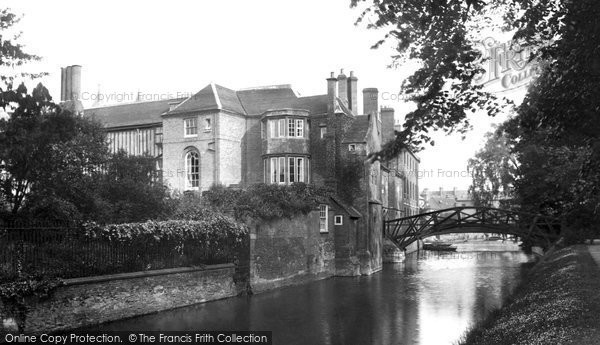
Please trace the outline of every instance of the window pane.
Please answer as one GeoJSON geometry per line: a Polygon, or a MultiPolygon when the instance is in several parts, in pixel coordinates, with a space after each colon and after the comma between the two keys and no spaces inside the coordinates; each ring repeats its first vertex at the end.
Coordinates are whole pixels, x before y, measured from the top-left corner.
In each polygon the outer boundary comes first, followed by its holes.
{"type": "Polygon", "coordinates": [[[279,160],[279,167],[278,165],[279,171],[279,183],[285,183],[285,159],[284,157],[280,157],[279,160]]]}
{"type": "Polygon", "coordinates": [[[289,182],[292,183],[299,181],[296,177],[296,174],[294,158],[289,158],[288,160],[289,164],[288,168],[289,172],[289,182]]]}
{"type": "Polygon", "coordinates": [[[328,205],[322,205],[324,204],[320,205],[319,206],[319,228],[321,232],[326,232],[327,230],[327,217],[328,205]]]}
{"type": "Polygon", "coordinates": [[[185,135],[196,135],[197,133],[197,119],[195,118],[184,119],[185,135]]]}
{"type": "Polygon", "coordinates": [[[187,180],[186,182],[187,188],[199,188],[199,179],[200,175],[199,164],[199,156],[197,152],[188,152],[186,155],[186,174],[187,180]]]}
{"type": "Polygon", "coordinates": [[[296,131],[297,129],[296,136],[299,137],[303,137],[304,135],[304,120],[296,120],[296,131]]]}
{"type": "Polygon", "coordinates": [[[286,124],[286,120],[284,119],[280,119],[279,122],[279,137],[285,137],[286,130],[285,126],[286,124]]]}
{"type": "Polygon", "coordinates": [[[289,119],[288,124],[288,136],[290,137],[294,137],[296,136],[295,127],[295,122],[293,119],[289,119]]]}
{"type": "Polygon", "coordinates": [[[277,181],[277,176],[278,174],[277,169],[277,165],[278,161],[277,158],[271,158],[270,162],[271,164],[271,180],[270,178],[271,183],[276,183],[277,181]]]}
{"type": "Polygon", "coordinates": [[[297,158],[297,172],[296,170],[297,180],[299,182],[305,182],[304,175],[304,159],[302,158],[297,158]]]}

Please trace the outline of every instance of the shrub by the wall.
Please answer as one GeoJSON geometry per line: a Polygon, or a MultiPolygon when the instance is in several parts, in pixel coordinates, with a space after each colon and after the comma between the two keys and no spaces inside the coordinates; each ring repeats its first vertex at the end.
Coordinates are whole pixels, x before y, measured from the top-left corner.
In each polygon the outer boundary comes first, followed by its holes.
{"type": "Polygon", "coordinates": [[[332,191],[325,187],[311,185],[303,183],[295,183],[291,185],[263,184],[255,184],[244,190],[237,190],[216,186],[203,193],[202,198],[204,205],[209,208],[219,210],[231,210],[236,218],[244,220],[248,218],[268,220],[279,218],[290,218],[302,214],[307,214],[316,208],[321,203],[327,202],[327,198],[332,195],[332,191]]]}

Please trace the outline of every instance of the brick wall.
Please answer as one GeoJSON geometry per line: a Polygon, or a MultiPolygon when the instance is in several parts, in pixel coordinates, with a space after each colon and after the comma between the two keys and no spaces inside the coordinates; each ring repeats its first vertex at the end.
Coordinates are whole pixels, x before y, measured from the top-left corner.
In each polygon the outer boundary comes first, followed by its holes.
{"type": "MultiPolygon", "coordinates": [[[[59,287],[48,300],[28,305],[25,326],[26,333],[41,333],[72,329],[160,311],[238,295],[233,277],[235,269],[232,264],[208,266],[204,269],[181,268],[76,279],[67,280],[67,286],[59,287]]],[[[15,325],[14,320],[4,313],[1,313],[0,334],[4,325],[15,325]]],[[[8,328],[3,331],[14,331],[14,329],[8,328]]]]}
{"type": "Polygon", "coordinates": [[[333,222],[333,211],[330,211],[329,224],[330,232],[321,234],[319,230],[319,213],[315,211],[305,216],[299,216],[292,219],[283,219],[257,223],[252,225],[250,244],[251,251],[250,266],[250,284],[253,292],[259,292],[279,287],[330,277],[335,274],[335,256],[333,222]]]}
{"type": "Polygon", "coordinates": [[[263,169],[263,162],[261,148],[261,126],[259,117],[249,117],[246,121],[246,126],[247,130],[244,139],[245,145],[245,152],[243,158],[242,157],[243,169],[244,185],[247,186],[252,184],[264,182],[263,169]]]}
{"type": "Polygon", "coordinates": [[[242,184],[242,152],[243,138],[246,133],[246,119],[242,116],[221,112],[218,114],[217,127],[217,134],[216,138],[217,142],[217,166],[219,179],[218,183],[228,186],[232,184],[242,184]]]}
{"type": "Polygon", "coordinates": [[[204,130],[203,123],[203,119],[210,117],[214,123],[215,114],[204,114],[198,115],[198,119],[199,128],[197,137],[185,138],[184,135],[183,119],[189,116],[172,116],[163,118],[163,181],[170,187],[181,191],[185,189],[185,168],[184,157],[186,149],[195,148],[200,154],[200,173],[201,189],[206,191],[216,180],[216,176],[215,138],[214,127],[210,130],[204,130]]]}

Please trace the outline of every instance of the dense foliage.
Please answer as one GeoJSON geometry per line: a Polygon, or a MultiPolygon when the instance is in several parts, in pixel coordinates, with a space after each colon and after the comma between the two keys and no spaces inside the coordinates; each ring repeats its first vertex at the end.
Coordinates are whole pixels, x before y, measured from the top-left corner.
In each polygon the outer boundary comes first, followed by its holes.
{"type": "Polygon", "coordinates": [[[54,104],[46,88],[40,84],[29,94],[23,85],[19,86],[11,99],[13,107],[8,118],[0,118],[0,207],[0,217],[6,219],[85,220],[89,219],[104,222],[122,222],[141,221],[158,217],[168,212],[169,199],[167,189],[161,184],[155,168],[156,161],[152,156],[132,157],[123,152],[109,154],[105,133],[101,125],[89,119],[73,115],[54,104]]]}
{"type": "Polygon", "coordinates": [[[469,171],[472,177],[472,184],[469,190],[476,206],[483,206],[490,207],[496,201],[502,204],[503,208],[510,207],[513,197],[515,177],[518,166],[515,153],[513,152],[514,144],[510,139],[507,134],[504,126],[498,126],[494,131],[486,134],[487,139],[484,147],[477,152],[474,158],[470,159],[468,163],[469,171]]]}
{"type": "Polygon", "coordinates": [[[278,218],[290,218],[302,214],[307,214],[317,208],[320,203],[326,202],[326,198],[333,193],[328,188],[302,183],[295,183],[289,186],[273,184],[255,184],[244,190],[233,190],[219,186],[215,186],[203,194],[203,204],[213,210],[220,210],[231,211],[236,219],[244,220],[248,218],[268,220],[278,218]]]}
{"type": "MultiPolygon", "coordinates": [[[[532,48],[530,59],[540,60],[539,77],[530,88],[524,101],[516,110],[516,115],[489,139],[487,146],[470,163],[475,174],[474,189],[484,204],[496,195],[512,191],[516,203],[525,211],[563,217],[573,230],[569,234],[572,239],[586,238],[598,233],[597,225],[600,220],[600,125],[600,98],[597,94],[600,82],[600,26],[597,19],[600,14],[600,2],[593,0],[572,1],[568,0],[501,0],[495,1],[473,0],[371,0],[358,21],[375,18],[369,27],[387,30],[387,34],[377,46],[389,41],[396,45],[397,59],[409,58],[420,61],[420,67],[403,85],[403,90],[417,104],[417,109],[407,115],[403,128],[395,141],[385,147],[378,157],[394,156],[403,146],[417,147],[431,140],[427,132],[434,130],[464,133],[469,126],[468,111],[481,110],[492,116],[502,110],[502,104],[491,95],[483,92],[476,82],[483,69],[479,61],[481,56],[474,45],[482,32],[501,29],[513,33],[513,43],[532,48]]],[[[364,1],[352,0],[351,5],[358,6],[364,1]]]]}
{"type": "Polygon", "coordinates": [[[0,76],[0,107],[4,108],[14,95],[13,88],[13,81],[18,77],[25,77],[36,78],[45,75],[46,73],[31,74],[26,72],[16,73],[16,67],[22,66],[29,62],[38,61],[42,58],[34,54],[25,51],[24,46],[19,42],[20,34],[16,27],[21,18],[6,7],[0,10],[0,35],[1,39],[0,50],[0,67],[4,67],[0,76]]]}
{"type": "Polygon", "coordinates": [[[597,19],[600,14],[600,3],[591,0],[561,2],[561,16],[555,24],[561,28],[561,38],[543,51],[543,56],[548,61],[536,83],[531,87],[516,116],[507,126],[508,133],[515,142],[514,151],[520,164],[515,185],[520,204],[529,211],[540,212],[562,216],[571,227],[571,231],[567,235],[574,240],[600,235],[597,225],[600,219],[600,98],[597,91],[600,86],[600,56],[597,51],[600,44],[600,26],[597,19]]]}
{"type": "Polygon", "coordinates": [[[218,247],[221,242],[224,243],[241,242],[248,231],[246,226],[233,220],[229,217],[224,215],[214,213],[209,215],[205,214],[200,220],[183,220],[149,221],[141,223],[127,223],[119,224],[99,225],[93,222],[86,223],[84,227],[87,236],[93,239],[105,239],[115,242],[123,242],[142,245],[144,244],[159,243],[163,241],[171,241],[180,242],[192,240],[211,246],[218,247]]]}
{"type": "MultiPolygon", "coordinates": [[[[519,0],[486,1],[482,0],[351,0],[351,6],[360,6],[364,1],[368,5],[357,22],[369,19],[370,24],[366,27],[386,30],[386,35],[374,47],[389,42],[395,46],[397,53],[393,58],[398,60],[413,59],[420,62],[420,68],[401,86],[404,93],[417,104],[417,109],[406,115],[403,130],[398,133],[397,140],[385,146],[378,156],[393,157],[405,144],[417,151],[424,142],[432,142],[428,133],[432,130],[443,130],[449,133],[456,131],[463,134],[470,128],[467,112],[481,110],[492,116],[498,114],[509,103],[497,99],[494,95],[484,92],[476,81],[483,71],[481,60],[481,53],[475,44],[483,38],[478,36],[487,30],[502,28],[506,31],[514,31],[513,39],[515,43],[534,48],[531,57],[546,61],[564,71],[571,69],[569,53],[587,60],[585,68],[595,75],[594,71],[600,68],[598,53],[591,52],[597,47],[596,28],[585,26],[595,23],[595,9],[598,5],[594,0],[578,1],[548,0],[539,1],[519,0]],[[586,17],[576,17],[582,14],[586,17]]],[[[574,91],[581,88],[575,79],[562,79],[561,84],[573,83],[574,91]]]]}

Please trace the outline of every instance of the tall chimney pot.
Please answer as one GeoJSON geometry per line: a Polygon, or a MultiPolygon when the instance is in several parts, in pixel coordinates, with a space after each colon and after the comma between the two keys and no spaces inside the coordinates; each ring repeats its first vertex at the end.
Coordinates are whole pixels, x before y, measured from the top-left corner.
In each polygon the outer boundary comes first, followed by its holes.
{"type": "Polygon", "coordinates": [[[327,107],[328,113],[332,114],[335,110],[336,99],[338,95],[337,94],[338,91],[337,84],[338,79],[335,77],[334,72],[331,72],[330,78],[327,79],[328,91],[327,90],[328,100],[327,107]]]}
{"type": "Polygon", "coordinates": [[[382,143],[384,144],[395,139],[394,119],[394,115],[395,111],[394,108],[386,107],[381,108],[382,132],[382,143]]]}
{"type": "Polygon", "coordinates": [[[67,72],[65,67],[61,67],[61,96],[60,100],[61,102],[66,100],[66,74],[67,72]]]}
{"type": "Polygon", "coordinates": [[[348,88],[347,78],[343,71],[343,69],[341,69],[339,74],[337,78],[338,80],[338,96],[342,101],[345,105],[348,105],[348,92],[347,88],[348,88]]]}
{"type": "Polygon", "coordinates": [[[79,65],[74,65],[72,66],[71,67],[71,91],[70,100],[80,100],[81,98],[81,68],[83,68],[79,65]]]}
{"type": "Polygon", "coordinates": [[[65,83],[65,87],[64,85],[65,91],[65,97],[64,101],[72,100],[71,95],[72,97],[72,66],[68,66],[67,68],[66,66],[65,83]]]}
{"type": "Polygon", "coordinates": [[[378,88],[364,88],[363,91],[363,114],[372,114],[373,116],[377,116],[379,108],[378,105],[378,88]]]}
{"type": "Polygon", "coordinates": [[[358,78],[354,75],[354,71],[350,71],[350,76],[347,80],[347,95],[348,105],[355,115],[358,115],[358,107],[357,82],[358,78]]]}

